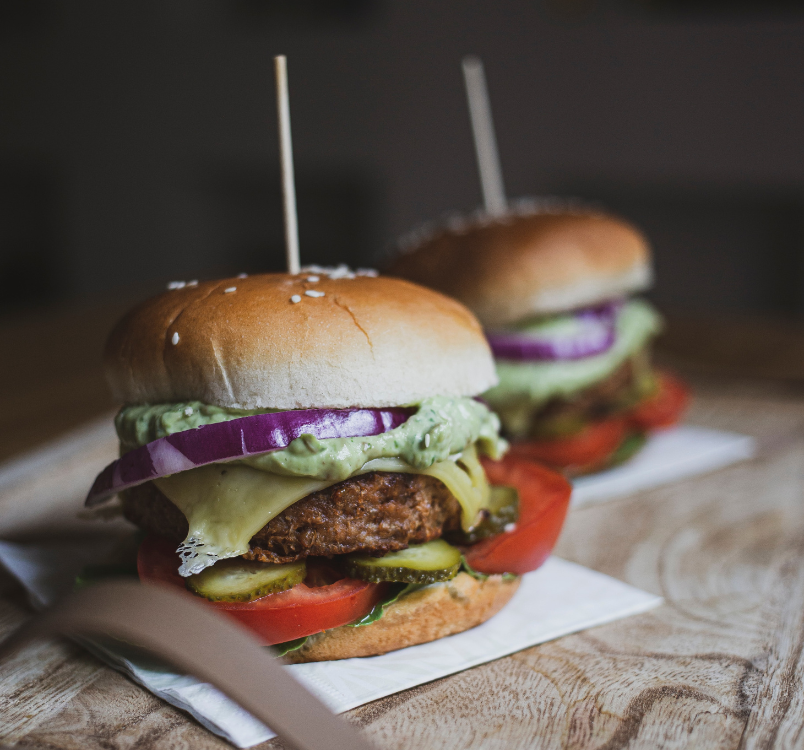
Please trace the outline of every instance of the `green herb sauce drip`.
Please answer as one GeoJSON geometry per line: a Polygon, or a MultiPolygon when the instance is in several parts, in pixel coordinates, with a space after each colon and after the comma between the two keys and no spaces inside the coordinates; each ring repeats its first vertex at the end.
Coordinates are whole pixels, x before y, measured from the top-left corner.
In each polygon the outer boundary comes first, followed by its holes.
{"type": "MultiPolygon", "coordinates": [[[[496,368],[500,383],[482,395],[500,416],[507,435],[516,438],[526,437],[530,432],[533,415],[553,398],[569,400],[608,377],[629,359],[635,360],[636,369],[649,369],[645,374],[646,383],[640,390],[650,390],[652,382],[647,356],[639,357],[651,339],[662,329],[662,319],[650,304],[642,300],[632,299],[624,305],[617,318],[614,345],[605,352],[576,360],[530,361],[496,360],[496,368]]],[[[538,333],[557,329],[563,320],[559,317],[534,322],[514,329],[538,333]]]]}

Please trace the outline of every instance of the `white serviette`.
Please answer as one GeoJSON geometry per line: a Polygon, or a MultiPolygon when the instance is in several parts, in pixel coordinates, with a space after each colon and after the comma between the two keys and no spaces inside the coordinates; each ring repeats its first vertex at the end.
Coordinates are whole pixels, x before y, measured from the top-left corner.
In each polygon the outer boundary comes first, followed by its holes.
{"type": "Polygon", "coordinates": [[[576,479],[573,483],[572,508],[608,500],[712,471],[740,461],[752,458],[756,452],[756,441],[752,437],[736,433],[688,425],[684,425],[653,433],[642,450],[626,463],[619,467],[576,479]]]}
{"type": "MultiPolygon", "coordinates": [[[[374,657],[294,665],[285,667],[300,681],[338,713],[394,693],[458,672],[549,640],[654,608],[661,603],[661,598],[584,567],[553,557],[536,571],[525,576],[516,596],[498,615],[477,628],[430,643],[374,657]]],[[[195,717],[204,727],[243,749],[272,738],[274,733],[210,685],[114,649],[94,643],[84,643],[93,653],[161,698],[195,717]]],[[[71,587],[73,579],[87,562],[102,559],[115,542],[105,542],[40,546],[0,542],[0,562],[25,586],[35,607],[46,607],[71,587]]]]}

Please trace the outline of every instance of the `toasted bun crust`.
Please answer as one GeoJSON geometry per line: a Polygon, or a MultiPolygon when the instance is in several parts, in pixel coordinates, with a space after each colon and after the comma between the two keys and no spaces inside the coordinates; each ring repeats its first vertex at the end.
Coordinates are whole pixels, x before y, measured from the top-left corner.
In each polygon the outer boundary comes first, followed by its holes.
{"type": "Polygon", "coordinates": [[[643,235],[628,223],[605,214],[576,210],[565,210],[526,215],[512,214],[496,219],[485,219],[435,231],[395,258],[388,273],[423,284],[455,297],[472,309],[486,328],[495,328],[515,323],[533,316],[570,310],[648,288],[652,280],[649,245],[643,235]]]}
{"type": "Polygon", "coordinates": [[[138,305],[116,325],[105,347],[105,373],[115,397],[126,403],[159,403],[193,400],[231,408],[340,408],[415,404],[432,395],[467,396],[478,394],[497,382],[493,362],[479,323],[465,307],[441,294],[398,279],[351,274],[331,277],[321,268],[315,273],[262,275],[206,282],[169,291],[138,305]],[[324,292],[323,296],[306,296],[305,291],[324,292]]]}
{"type": "Polygon", "coordinates": [[[488,620],[505,606],[519,587],[520,579],[507,580],[496,574],[481,582],[461,571],[452,581],[416,591],[391,604],[379,620],[369,625],[359,627],[343,626],[310,637],[301,648],[288,654],[285,659],[292,663],[341,659],[376,655],[418,644],[428,642],[467,630],[488,620]]]}

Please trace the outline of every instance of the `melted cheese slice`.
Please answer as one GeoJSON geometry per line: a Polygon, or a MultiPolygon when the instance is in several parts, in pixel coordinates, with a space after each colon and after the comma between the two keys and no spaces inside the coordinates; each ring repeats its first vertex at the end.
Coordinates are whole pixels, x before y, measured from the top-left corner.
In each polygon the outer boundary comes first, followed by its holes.
{"type": "Polygon", "coordinates": [[[248,552],[250,539],[273,518],[295,502],[310,494],[336,483],[308,477],[290,477],[271,474],[246,466],[236,465],[212,464],[153,481],[160,491],[183,512],[189,524],[189,534],[177,551],[183,561],[178,572],[186,577],[214,564],[217,560],[239,556],[248,552]]]}
{"type": "MultiPolygon", "coordinates": [[[[182,560],[178,573],[186,577],[213,565],[217,560],[239,556],[248,552],[250,539],[272,519],[295,502],[336,482],[307,477],[291,477],[267,473],[248,466],[228,464],[212,464],[154,480],[157,487],[186,516],[189,526],[189,534],[177,550],[182,560]]],[[[376,471],[425,474],[441,480],[458,500],[462,508],[462,526],[468,530],[477,522],[480,510],[488,504],[489,486],[473,445],[461,454],[423,470],[415,468],[400,459],[376,459],[365,464],[355,475],[376,471]]]]}

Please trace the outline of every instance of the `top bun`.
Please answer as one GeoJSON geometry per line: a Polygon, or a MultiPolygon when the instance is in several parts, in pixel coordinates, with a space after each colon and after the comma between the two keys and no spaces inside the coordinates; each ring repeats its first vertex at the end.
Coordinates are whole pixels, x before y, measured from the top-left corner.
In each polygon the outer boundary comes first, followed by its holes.
{"type": "Polygon", "coordinates": [[[434,395],[465,396],[479,394],[497,382],[492,358],[479,323],[465,307],[441,294],[399,279],[376,277],[376,273],[314,268],[296,275],[270,274],[182,285],[136,306],[115,326],[106,345],[104,356],[106,376],[115,397],[126,403],[161,403],[192,400],[230,408],[336,408],[408,405],[434,395]]]}
{"type": "Polygon", "coordinates": [[[506,326],[535,316],[566,311],[646,289],[652,282],[650,250],[645,237],[630,224],[605,214],[581,210],[552,211],[528,214],[512,212],[501,217],[483,217],[475,221],[454,222],[440,229],[416,235],[415,244],[408,241],[406,249],[392,262],[389,273],[426,285],[455,297],[471,308],[486,328],[506,326]]]}

